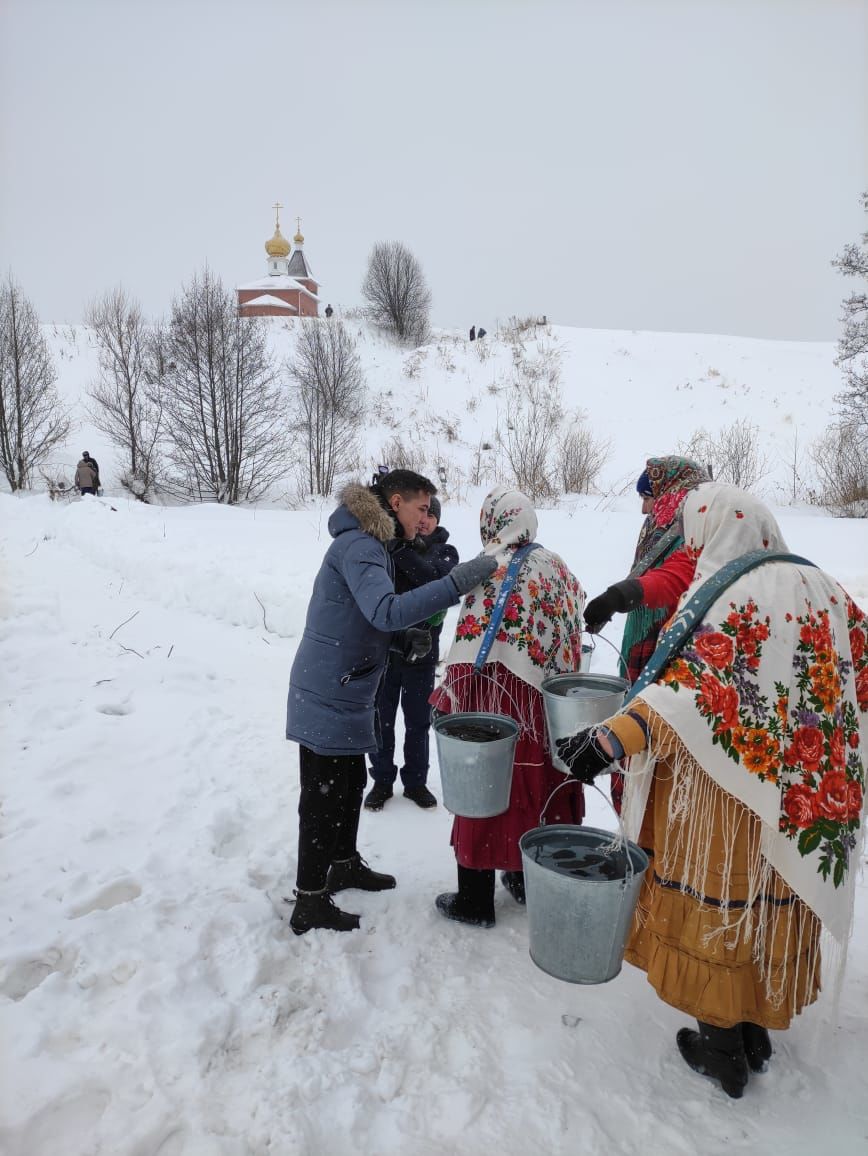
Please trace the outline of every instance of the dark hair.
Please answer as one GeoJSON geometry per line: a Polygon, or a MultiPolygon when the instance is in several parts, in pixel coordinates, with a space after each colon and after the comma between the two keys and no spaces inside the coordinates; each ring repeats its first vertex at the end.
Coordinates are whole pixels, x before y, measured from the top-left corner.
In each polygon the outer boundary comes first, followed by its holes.
{"type": "Polygon", "coordinates": [[[403,498],[407,499],[420,492],[430,495],[436,494],[437,490],[433,483],[427,478],[413,471],[404,469],[396,469],[380,477],[377,483],[379,489],[386,501],[395,494],[399,494],[403,498]]]}

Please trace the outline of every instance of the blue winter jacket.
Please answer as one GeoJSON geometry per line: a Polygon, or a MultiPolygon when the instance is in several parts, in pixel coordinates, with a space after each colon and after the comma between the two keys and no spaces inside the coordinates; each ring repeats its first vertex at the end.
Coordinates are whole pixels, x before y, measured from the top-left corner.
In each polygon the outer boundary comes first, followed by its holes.
{"type": "Polygon", "coordinates": [[[322,755],[335,756],[376,752],[375,703],[378,686],[387,662],[392,633],[428,619],[434,613],[460,601],[454,581],[447,576],[400,595],[395,593],[392,562],[386,544],[394,535],[394,522],[373,493],[364,486],[353,484],[341,493],[341,504],[330,517],[328,527],[333,539],[314,582],[304,633],[291,669],[287,709],[286,737],[322,755]]]}

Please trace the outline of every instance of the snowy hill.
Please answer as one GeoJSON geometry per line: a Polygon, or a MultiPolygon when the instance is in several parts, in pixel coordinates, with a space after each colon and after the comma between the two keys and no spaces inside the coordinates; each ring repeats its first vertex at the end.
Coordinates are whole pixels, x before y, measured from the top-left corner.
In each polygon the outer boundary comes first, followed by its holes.
{"type": "MultiPolygon", "coordinates": [[[[740,420],[756,427],[758,445],[768,467],[757,491],[778,502],[792,501],[794,453],[804,492],[811,471],[806,447],[827,428],[841,384],[832,343],[793,343],[707,335],[585,330],[541,325],[515,336],[506,329],[472,343],[463,335],[441,331],[419,350],[402,350],[354,318],[345,321],[356,341],[367,384],[367,410],[359,464],[364,474],[385,455],[396,437],[421,465],[435,476],[440,465],[446,470],[448,496],[462,498],[470,481],[492,482],[509,471],[496,434],[505,440],[518,376],[529,366],[555,367],[565,408],[583,412],[594,437],[611,445],[597,488],[601,494],[618,493],[632,484],[648,455],[672,452],[701,428],[712,435],[740,420]]],[[[73,466],[84,447],[100,460],[104,482],[110,491],[117,471],[115,451],[94,428],[87,414],[85,390],[97,371],[93,335],[84,327],[45,327],[59,373],[58,387],[76,416],[75,430],[58,459],[73,466]]],[[[269,321],[273,352],[279,362],[292,355],[295,322],[269,321]]]]}
{"type": "MultiPolygon", "coordinates": [[[[0,727],[5,794],[0,845],[4,899],[0,936],[0,1029],[6,1058],[0,1107],[0,1151],[11,1156],[523,1156],[529,1153],[678,1156],[768,1153],[814,1154],[834,1135],[846,1151],[863,1151],[868,1133],[862,1076],[868,985],[868,889],[858,882],[856,928],[840,1002],[829,991],[785,1033],[773,1033],[776,1056],[738,1103],[684,1067],[673,1039],[688,1018],[658,1001],[643,974],[628,966],[608,985],[586,988],[560,983],[535,968],[528,956],[526,913],[499,887],[496,928],[485,932],[445,922],[434,910],[433,897],[455,883],[447,812],[423,812],[398,796],[380,815],[363,814],[359,846],[374,866],[397,873],[398,889],[377,895],[350,893],[363,922],[359,933],[292,935],[268,900],[291,887],[295,865],[298,750],[282,738],[287,681],[314,576],[327,541],[328,501],[298,509],[142,505],[116,494],[64,503],[0,494],[0,625],[6,690],[0,727]]],[[[749,416],[784,459],[790,430],[818,433],[838,385],[829,347],[702,337],[555,330],[567,404],[583,406],[614,449],[601,481],[607,495],[573,496],[541,512],[539,540],[562,553],[592,595],[624,575],[641,521],[632,483],[646,452],[666,452],[698,426],[749,416]]],[[[359,338],[370,391],[387,399],[434,466],[444,454],[454,477],[471,470],[474,445],[491,434],[512,360],[508,342],[481,353],[462,339],[442,335],[424,350],[405,355],[364,331],[359,338]],[[435,415],[458,424],[459,438],[431,431],[435,415]]],[[[868,539],[864,525],[795,507],[778,511],[789,546],[833,572],[863,606],[868,604],[868,539]]],[[[64,394],[76,403],[95,362],[85,330],[52,333],[64,394]]],[[[477,551],[479,487],[463,479],[443,517],[463,557],[477,551]]],[[[68,457],[88,447],[108,474],[113,458],[83,419],[68,457]]],[[[396,427],[381,419],[365,431],[372,461],[396,427]]],[[[611,827],[611,811],[595,795],[589,822],[611,827]]],[[[614,651],[601,642],[593,667],[613,671],[614,651]]],[[[292,337],[275,326],[275,345],[282,356],[292,337]]],[[[771,485],[786,489],[786,467],[779,462],[771,485]]]]}

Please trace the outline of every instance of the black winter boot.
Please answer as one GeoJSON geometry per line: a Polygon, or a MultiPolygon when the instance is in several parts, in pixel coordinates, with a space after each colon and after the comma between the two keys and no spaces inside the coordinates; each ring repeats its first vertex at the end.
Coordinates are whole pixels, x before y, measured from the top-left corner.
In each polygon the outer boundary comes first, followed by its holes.
{"type": "Polygon", "coordinates": [[[373,811],[378,811],[382,810],[386,802],[393,797],[393,788],[390,784],[375,781],[374,785],[364,799],[364,808],[373,811]]]}
{"type": "Polygon", "coordinates": [[[526,899],[524,875],[522,871],[508,871],[502,873],[500,878],[503,885],[512,896],[516,902],[521,905],[526,905],[526,899]]]}
{"type": "Polygon", "coordinates": [[[328,872],[326,890],[332,894],[345,889],[356,889],[373,892],[396,888],[396,880],[394,876],[372,870],[358,852],[350,858],[333,862],[328,872]]]}
{"type": "Polygon", "coordinates": [[[335,906],[327,889],[316,891],[295,890],[296,901],[294,910],[289,922],[294,934],[301,935],[312,929],[326,929],[338,931],[351,931],[359,928],[361,919],[358,915],[345,912],[335,906]]]}
{"type": "Polygon", "coordinates": [[[765,1072],[768,1068],[768,1063],[773,1051],[769,1034],[767,1028],[746,1021],[741,1023],[741,1027],[747,1061],[752,1072],[765,1072]]]}
{"type": "Polygon", "coordinates": [[[458,893],[444,893],[436,897],[435,905],[442,915],[455,921],[489,929],[495,925],[494,898],[494,871],[469,869],[458,865],[458,893]]]}
{"type": "Polygon", "coordinates": [[[718,1080],[726,1094],[733,1098],[741,1098],[748,1081],[748,1068],[741,1023],[729,1028],[720,1028],[697,1020],[699,1032],[686,1028],[679,1030],[676,1037],[677,1045],[682,1056],[692,1070],[718,1080]]]}

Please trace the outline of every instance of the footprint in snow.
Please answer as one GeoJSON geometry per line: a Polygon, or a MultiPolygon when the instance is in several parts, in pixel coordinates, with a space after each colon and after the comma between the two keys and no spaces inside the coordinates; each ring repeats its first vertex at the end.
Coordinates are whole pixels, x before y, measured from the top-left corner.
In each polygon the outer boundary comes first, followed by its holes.
{"type": "Polygon", "coordinates": [[[107,910],[124,903],[137,899],[142,893],[142,889],[138,882],[131,878],[126,878],[114,881],[99,889],[91,896],[70,908],[67,918],[74,919],[80,918],[98,910],[107,910]]]}

